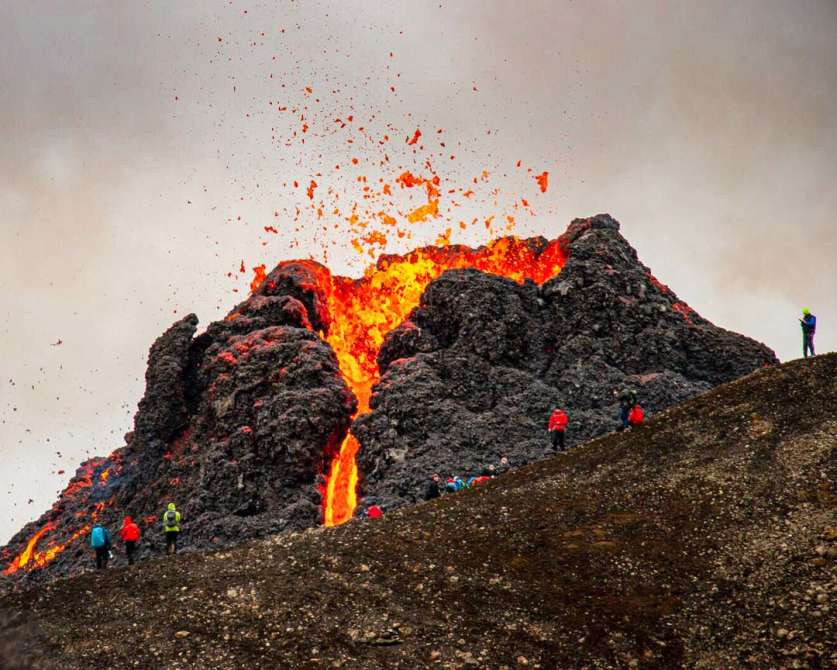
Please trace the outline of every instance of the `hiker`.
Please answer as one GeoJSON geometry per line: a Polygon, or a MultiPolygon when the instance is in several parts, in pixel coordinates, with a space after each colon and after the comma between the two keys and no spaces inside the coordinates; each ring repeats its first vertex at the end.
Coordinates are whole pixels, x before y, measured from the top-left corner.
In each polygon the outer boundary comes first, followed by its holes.
{"type": "Polygon", "coordinates": [[[620,406],[620,421],[621,425],[620,430],[624,430],[629,428],[629,415],[634,406],[637,404],[637,396],[635,391],[629,388],[626,388],[617,394],[620,406]]]}
{"type": "Polygon", "coordinates": [[[367,510],[367,517],[371,519],[377,519],[382,518],[383,514],[382,508],[376,504],[372,504],[367,510]]]}
{"type": "Polygon", "coordinates": [[[136,545],[140,538],[140,529],[130,516],[126,516],[123,521],[123,525],[119,533],[120,537],[124,543],[129,566],[134,564],[134,557],[136,545]]]}
{"type": "Polygon", "coordinates": [[[565,433],[569,420],[568,416],[562,408],[555,408],[549,418],[548,423],[548,431],[551,437],[552,449],[559,452],[565,451],[565,433]]]}
{"type": "Polygon", "coordinates": [[[100,524],[96,523],[91,530],[90,542],[95,551],[96,565],[96,569],[106,569],[109,557],[111,545],[111,539],[109,531],[105,527],[100,524]]]}
{"type": "Polygon", "coordinates": [[[508,458],[506,456],[502,456],[497,467],[495,469],[497,475],[503,474],[507,472],[511,469],[511,465],[508,458]]]}
{"type": "Polygon", "coordinates": [[[631,428],[636,427],[640,425],[644,422],[644,412],[639,404],[635,404],[629,413],[628,422],[631,428]]]}
{"type": "Polygon", "coordinates": [[[174,503],[169,503],[166,511],[163,516],[163,525],[166,541],[166,549],[168,555],[177,554],[177,538],[180,532],[180,528],[181,514],[177,511],[174,503]]]}
{"type": "Polygon", "coordinates": [[[438,473],[434,473],[432,476],[425,489],[424,498],[425,501],[431,500],[440,497],[440,488],[441,478],[438,473]]]}
{"type": "Polygon", "coordinates": [[[807,307],[802,309],[803,317],[800,321],[803,337],[803,355],[806,359],[809,355],[809,350],[811,356],[815,356],[814,343],[814,338],[816,327],[816,318],[807,307]]]}

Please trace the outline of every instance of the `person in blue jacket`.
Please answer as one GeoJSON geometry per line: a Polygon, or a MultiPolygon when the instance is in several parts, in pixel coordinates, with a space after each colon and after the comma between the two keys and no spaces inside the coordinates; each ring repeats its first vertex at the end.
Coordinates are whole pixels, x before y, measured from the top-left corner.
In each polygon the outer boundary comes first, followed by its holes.
{"type": "Polygon", "coordinates": [[[92,527],[90,538],[90,542],[95,551],[97,569],[105,569],[107,566],[111,545],[111,538],[108,529],[97,523],[92,527]]]}
{"type": "Polygon", "coordinates": [[[816,329],[816,318],[807,307],[802,310],[803,316],[800,320],[803,336],[803,355],[806,359],[809,355],[809,350],[811,356],[815,356],[814,343],[814,336],[816,329]]]}

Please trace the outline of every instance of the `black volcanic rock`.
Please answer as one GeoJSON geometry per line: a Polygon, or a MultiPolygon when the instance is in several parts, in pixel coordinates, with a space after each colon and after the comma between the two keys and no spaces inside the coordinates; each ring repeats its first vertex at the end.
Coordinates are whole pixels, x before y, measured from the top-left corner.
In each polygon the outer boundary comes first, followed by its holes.
{"type": "Polygon", "coordinates": [[[246,311],[250,311],[263,303],[258,299],[261,295],[268,298],[275,297],[290,297],[298,301],[305,309],[305,316],[316,331],[327,331],[331,319],[326,302],[323,298],[320,281],[329,274],[327,268],[311,261],[286,261],[279,264],[258,287],[251,298],[244,303],[246,311]]]}
{"type": "Polygon", "coordinates": [[[171,326],[151,347],[146,375],[146,388],[144,396],[139,402],[133,438],[138,438],[146,445],[164,445],[184,428],[188,422],[188,410],[186,402],[185,373],[189,363],[189,352],[198,323],[197,315],[191,314],[171,326]]]}
{"type": "Polygon", "coordinates": [[[312,323],[324,328],[324,312],[314,291],[312,264],[284,264],[269,275],[268,281],[224,320],[212,324],[196,338],[197,318],[192,314],[174,324],[150,348],[145,397],[140,401],[133,431],[126,436],[127,445],[107,457],[85,462],[50,512],[20,531],[0,555],[6,563],[22,552],[31,536],[49,524],[50,529],[34,547],[42,552],[53,543],[63,544],[82,528],[82,534],[42,570],[20,570],[11,576],[36,580],[76,572],[91,561],[84,526],[94,515],[115,533],[124,515],[133,515],[144,532],[138,558],[161,551],[160,517],[168,501],[176,502],[184,518],[181,546],[186,550],[234,543],[292,528],[306,528],[320,523],[320,496],[316,482],[347,431],[357,402],[342,379],[333,350],[312,330],[312,323]]]}
{"type": "Polygon", "coordinates": [[[84,575],[0,598],[0,667],[46,670],[105,668],[210,668],[214,670],[324,668],[379,670],[463,669],[732,670],[826,669],[835,667],[834,606],[837,535],[834,516],[837,473],[837,353],[833,353],[770,367],[657,414],[648,424],[627,434],[612,434],[505,475],[478,489],[399,509],[379,520],[284,534],[231,549],[144,562],[132,568],[84,575]]]}
{"type": "MultiPolygon", "coordinates": [[[[200,392],[189,425],[170,445],[169,450],[126,507],[139,516],[159,514],[162,502],[169,498],[181,501],[189,520],[189,539],[197,546],[231,542],[292,528],[302,528],[318,524],[320,505],[314,478],[324,469],[324,454],[334,452],[346,431],[356,403],[341,378],[333,352],[317,335],[306,329],[283,326],[272,326],[240,334],[228,330],[224,338],[215,339],[205,348],[192,382],[200,392]]],[[[142,468],[143,474],[152,472],[151,468],[142,468]]]]}
{"type": "Polygon", "coordinates": [[[477,474],[506,455],[515,466],[542,458],[549,447],[546,424],[552,408],[560,404],[572,417],[567,439],[570,446],[616,429],[619,407],[613,392],[628,386],[635,389],[645,410],[652,413],[778,360],[768,348],[745,337],[720,329],[699,316],[652,276],[620,233],[618,223],[607,215],[574,221],[561,239],[568,261],[560,274],[539,287],[472,270],[450,270],[430,285],[407,321],[389,334],[378,358],[383,375],[371,398],[372,412],[355,420],[353,431],[361,442],[360,463],[365,495],[391,506],[419,500],[430,475],[477,474]]]}

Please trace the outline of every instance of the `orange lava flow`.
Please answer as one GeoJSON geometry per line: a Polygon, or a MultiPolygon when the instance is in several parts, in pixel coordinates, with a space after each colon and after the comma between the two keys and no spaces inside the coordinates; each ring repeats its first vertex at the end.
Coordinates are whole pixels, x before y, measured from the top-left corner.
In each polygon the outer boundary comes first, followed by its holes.
{"type": "Polygon", "coordinates": [[[52,522],[48,523],[30,538],[25,549],[9,565],[1,574],[8,576],[28,566],[27,570],[42,567],[51,561],[67,547],[72,542],[89,532],[106,503],[101,502],[95,504],[95,510],[91,515],[91,523],[86,524],[74,532],[62,543],[58,543],[53,540],[43,551],[37,551],[36,547],[40,540],[46,533],[55,529],[57,525],[52,522]]]}
{"type": "Polygon", "coordinates": [[[43,535],[54,528],[54,524],[48,523],[31,537],[26,547],[3,572],[4,575],[9,575],[26,566],[32,558],[35,552],[35,548],[38,542],[43,535]]]}
{"type": "MultiPolygon", "coordinates": [[[[514,237],[506,237],[477,249],[455,246],[423,248],[402,256],[383,256],[376,265],[368,268],[361,279],[354,280],[337,276],[320,276],[331,319],[326,339],[335,351],[343,377],[358,399],[358,414],[368,412],[372,386],[379,380],[377,356],[386,334],[402,323],[419,303],[421,296],[428,284],[449,269],[474,268],[521,282],[527,278],[540,284],[559,273],[565,262],[559,240],[550,241],[539,253],[535,245],[514,237]]],[[[338,525],[350,519],[357,505],[358,471],[355,458],[359,447],[357,439],[350,432],[344,440],[337,456],[333,459],[324,489],[323,504],[323,519],[326,526],[338,525]]]]}

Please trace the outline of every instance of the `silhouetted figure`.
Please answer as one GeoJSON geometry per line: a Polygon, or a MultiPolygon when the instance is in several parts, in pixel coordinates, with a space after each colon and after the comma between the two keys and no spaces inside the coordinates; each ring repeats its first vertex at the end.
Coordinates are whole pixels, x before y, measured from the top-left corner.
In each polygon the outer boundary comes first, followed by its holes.
{"type": "Polygon", "coordinates": [[[621,391],[618,395],[620,410],[620,430],[624,430],[630,427],[629,418],[630,412],[637,403],[637,395],[634,390],[627,388],[621,391]]]}
{"type": "Polygon", "coordinates": [[[435,473],[431,478],[425,489],[424,500],[431,500],[440,496],[440,486],[441,478],[439,474],[435,473]]]}
{"type": "Polygon", "coordinates": [[[810,351],[810,356],[815,356],[814,341],[814,337],[816,329],[816,318],[807,307],[802,310],[803,317],[800,321],[803,337],[803,356],[807,359],[810,351]]]}

